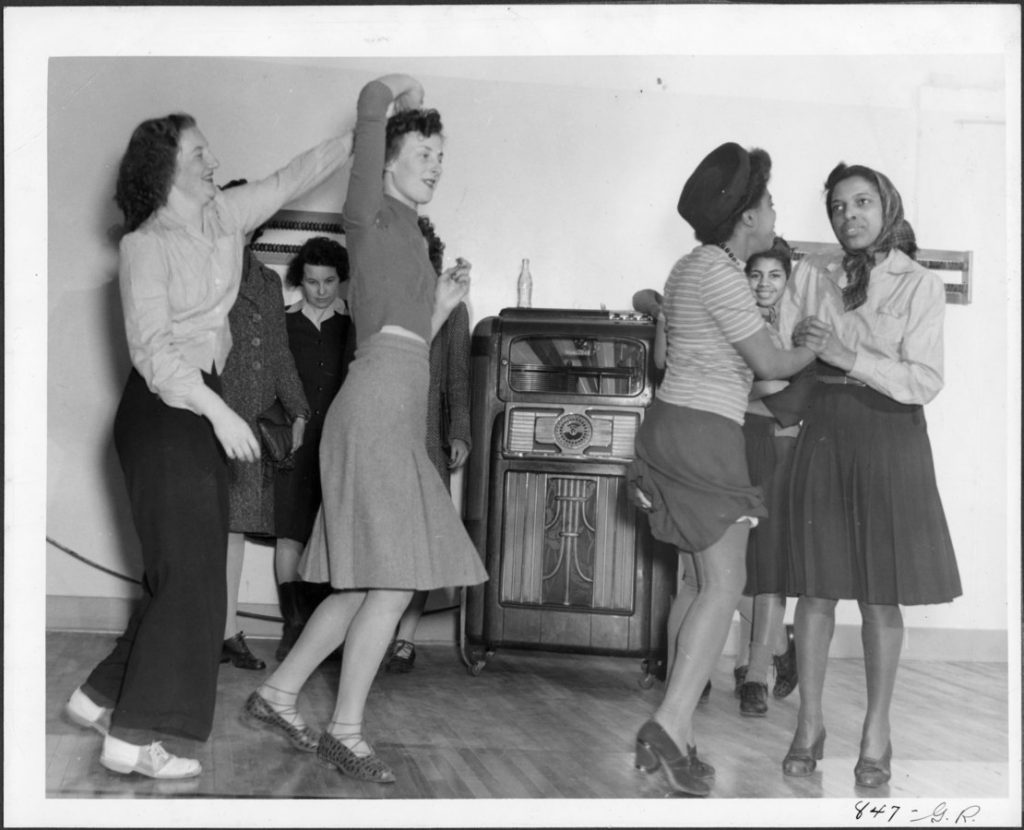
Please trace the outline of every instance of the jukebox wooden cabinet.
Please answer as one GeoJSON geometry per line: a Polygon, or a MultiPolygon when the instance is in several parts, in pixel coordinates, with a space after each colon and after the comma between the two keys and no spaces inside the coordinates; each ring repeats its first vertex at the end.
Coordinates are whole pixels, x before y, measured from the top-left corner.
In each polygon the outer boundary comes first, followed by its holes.
{"type": "Polygon", "coordinates": [[[468,473],[466,525],[488,569],[489,581],[468,591],[463,633],[470,646],[469,670],[476,675],[498,646],[642,656],[642,685],[648,685],[665,652],[665,624],[675,580],[675,554],[651,538],[647,523],[627,498],[625,471],[633,455],[636,432],[653,397],[652,370],[653,320],[639,313],[545,309],[508,309],[477,324],[473,337],[473,446],[468,473]]]}

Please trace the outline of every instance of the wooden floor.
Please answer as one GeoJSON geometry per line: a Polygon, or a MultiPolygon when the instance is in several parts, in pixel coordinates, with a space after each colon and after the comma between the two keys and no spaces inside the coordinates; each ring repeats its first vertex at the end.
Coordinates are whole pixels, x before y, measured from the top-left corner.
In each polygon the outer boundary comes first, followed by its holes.
{"type": "MultiPolygon", "coordinates": [[[[221,666],[215,728],[208,743],[184,746],[203,762],[204,776],[189,782],[162,782],[110,773],[98,763],[101,737],[67,722],[61,714],[67,696],[114,644],[110,635],[52,632],[47,635],[46,797],[51,798],[156,797],[390,799],[661,799],[670,793],[661,774],[645,775],[634,770],[632,749],[637,730],[661,700],[663,684],[641,689],[639,659],[499,649],[476,678],[467,673],[454,647],[421,646],[414,671],[405,675],[380,674],[369,699],[365,732],[399,779],[386,787],[354,781],[319,766],[314,757],[293,751],[274,733],[246,728],[238,719],[243,702],[265,673],[221,666]]],[[[1005,799],[1010,791],[1007,669],[1004,663],[905,662],[900,668],[893,711],[893,777],[889,786],[877,791],[858,791],[853,779],[864,699],[863,666],[859,660],[832,660],[826,688],[828,738],[819,771],[807,779],[786,779],[779,769],[794,727],[799,693],[782,702],[772,700],[767,718],[742,718],[732,692],[731,662],[723,657],[714,676],[712,698],[699,709],[696,725],[701,756],[717,768],[712,799],[923,798],[941,800],[1005,799]]],[[[326,663],[310,680],[299,706],[310,721],[323,724],[332,708],[338,664],[326,663]]],[[[253,640],[253,649],[273,666],[273,640],[253,640]]]]}

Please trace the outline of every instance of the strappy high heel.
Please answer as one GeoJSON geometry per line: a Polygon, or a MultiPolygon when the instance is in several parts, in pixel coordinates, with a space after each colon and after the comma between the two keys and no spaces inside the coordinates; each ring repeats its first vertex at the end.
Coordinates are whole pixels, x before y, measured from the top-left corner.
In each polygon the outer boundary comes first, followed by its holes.
{"type": "MultiPolygon", "coordinates": [[[[317,750],[317,760],[323,766],[336,769],[343,774],[356,779],[376,783],[394,783],[396,779],[390,767],[373,752],[365,756],[358,755],[328,730],[321,736],[317,750]]],[[[358,741],[370,746],[361,735],[361,724],[349,724],[337,721],[331,721],[331,725],[355,726],[358,730],[341,736],[347,739],[359,738],[358,741]]]]}
{"type": "Polygon", "coordinates": [[[885,751],[880,759],[873,759],[860,755],[854,770],[856,785],[863,787],[878,787],[888,782],[891,777],[891,767],[892,745],[889,741],[885,751]]]}
{"type": "Polygon", "coordinates": [[[784,759],[782,765],[784,775],[791,777],[808,777],[816,770],[816,761],[823,759],[823,751],[826,734],[826,730],[823,726],[815,741],[808,747],[796,747],[795,739],[784,759]]]}
{"type": "Polygon", "coordinates": [[[304,724],[300,726],[290,722],[284,716],[299,717],[296,705],[284,706],[277,709],[257,691],[253,691],[247,700],[243,710],[243,722],[252,728],[258,727],[257,721],[267,724],[283,732],[291,745],[296,749],[306,752],[316,752],[321,736],[317,731],[304,724]]]}
{"type": "Polygon", "coordinates": [[[675,788],[690,795],[703,797],[710,793],[710,788],[704,779],[712,778],[715,772],[713,767],[698,759],[696,747],[687,745],[687,754],[682,754],[672,739],[654,719],[648,721],[641,727],[636,740],[636,768],[644,772],[653,772],[663,766],[670,782],[675,788]]]}

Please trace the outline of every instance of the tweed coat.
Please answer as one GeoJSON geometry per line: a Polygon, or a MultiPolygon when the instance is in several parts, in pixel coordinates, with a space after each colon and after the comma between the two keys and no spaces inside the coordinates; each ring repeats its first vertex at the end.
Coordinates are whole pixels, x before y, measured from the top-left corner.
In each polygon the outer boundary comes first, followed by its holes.
{"type": "Polygon", "coordinates": [[[470,397],[470,339],[468,310],[465,303],[458,303],[430,345],[430,384],[428,392],[427,427],[426,443],[428,454],[446,485],[450,483],[449,454],[452,439],[462,439],[471,450],[470,397]]]}
{"type": "MultiPolygon", "coordinates": [[[[226,403],[250,425],[258,439],[257,416],[278,399],[292,418],[309,415],[309,408],[288,342],[281,279],[275,271],[263,265],[247,246],[243,264],[243,274],[238,296],[228,316],[233,342],[222,376],[223,394],[226,403]]],[[[257,462],[229,461],[229,527],[232,532],[269,536],[274,536],[274,469],[267,458],[257,462]]]]}

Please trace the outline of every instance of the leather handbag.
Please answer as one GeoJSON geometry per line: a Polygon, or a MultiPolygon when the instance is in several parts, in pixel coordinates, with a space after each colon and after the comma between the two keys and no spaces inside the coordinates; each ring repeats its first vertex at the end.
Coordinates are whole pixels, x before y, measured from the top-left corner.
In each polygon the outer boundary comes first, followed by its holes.
{"type": "Polygon", "coordinates": [[[271,461],[279,464],[286,461],[292,454],[292,427],[291,420],[280,400],[276,399],[273,403],[257,416],[257,423],[263,452],[271,461]]]}

